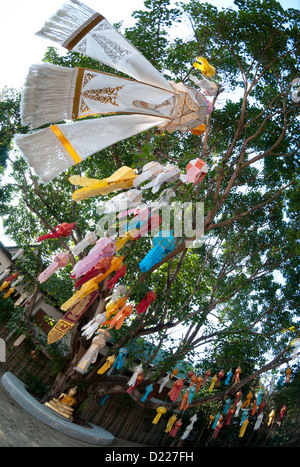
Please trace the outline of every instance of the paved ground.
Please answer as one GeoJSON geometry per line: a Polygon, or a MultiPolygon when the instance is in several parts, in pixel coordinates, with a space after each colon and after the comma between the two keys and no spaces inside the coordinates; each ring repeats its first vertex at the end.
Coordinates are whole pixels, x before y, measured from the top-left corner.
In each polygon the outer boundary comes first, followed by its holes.
{"type": "Polygon", "coordinates": [[[110,446],[97,446],[82,442],[64,435],[54,430],[38,420],[20,406],[13,400],[0,383],[0,447],[96,447],[100,448],[119,447],[127,447],[131,446],[141,447],[142,445],[130,442],[116,438],[110,446]]]}

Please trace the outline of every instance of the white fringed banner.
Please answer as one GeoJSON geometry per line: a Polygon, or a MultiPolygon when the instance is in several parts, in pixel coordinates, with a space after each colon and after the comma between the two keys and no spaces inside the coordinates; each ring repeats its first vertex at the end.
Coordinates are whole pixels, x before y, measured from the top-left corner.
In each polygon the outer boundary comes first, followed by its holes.
{"type": "Polygon", "coordinates": [[[153,65],[100,14],[96,12],[77,0],[70,0],[70,2],[65,4],[47,21],[42,29],[36,33],[38,36],[58,42],[64,47],[68,49],[88,56],[100,62],[126,74],[139,81],[148,83],[168,90],[172,90],[171,85],[153,65]]]}
{"type": "Polygon", "coordinates": [[[122,140],[149,129],[163,122],[163,120],[156,117],[148,116],[143,116],[143,120],[140,115],[117,115],[107,117],[56,125],[27,134],[23,135],[17,135],[14,140],[19,147],[29,165],[32,167],[43,183],[48,183],[61,173],[77,163],[98,152],[122,140]]]}
{"type": "Polygon", "coordinates": [[[171,133],[177,130],[187,132],[204,126],[206,115],[212,111],[212,106],[199,90],[186,86],[182,83],[168,82],[161,73],[100,14],[76,0],[72,0],[57,11],[37,34],[42,37],[56,41],[68,49],[84,54],[133,78],[131,79],[84,68],[61,67],[47,63],[31,66],[23,90],[21,104],[21,122],[34,130],[46,124],[55,124],[28,134],[15,136],[15,142],[22,152],[25,159],[39,177],[42,182],[47,183],[65,170],[92,155],[120,141],[156,126],[171,133]],[[68,123],[74,120],[92,115],[98,118],[68,123]],[[113,116],[102,118],[98,116],[112,114],[113,116]]]}

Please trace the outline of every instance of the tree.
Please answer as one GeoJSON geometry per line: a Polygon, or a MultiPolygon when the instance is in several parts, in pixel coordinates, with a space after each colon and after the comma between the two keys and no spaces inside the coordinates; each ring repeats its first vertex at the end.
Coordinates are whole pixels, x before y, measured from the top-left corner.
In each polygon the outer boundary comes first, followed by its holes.
{"type": "MultiPolygon", "coordinates": [[[[146,340],[155,344],[155,351],[143,362],[146,378],[131,395],[138,404],[146,386],[175,368],[177,363],[185,359],[197,375],[209,367],[227,370],[241,366],[243,370],[241,382],[222,390],[194,398],[190,407],[223,400],[265,372],[285,364],[290,358],[289,340],[296,335],[292,331],[282,332],[298,322],[298,295],[299,216],[297,212],[299,133],[298,105],[291,98],[292,81],[296,76],[299,63],[299,11],[285,10],[275,0],[235,0],[235,9],[218,10],[208,3],[204,4],[192,0],[172,9],[168,0],[145,0],[145,10],[133,13],[137,25],[124,31],[125,36],[169,78],[189,83],[192,75],[200,77],[192,64],[198,55],[207,57],[217,70],[218,93],[214,100],[214,112],[207,118],[205,134],[201,137],[188,133],[159,134],[152,130],[116,144],[56,177],[49,185],[41,184],[19,154],[12,156],[14,182],[1,187],[16,204],[9,211],[5,202],[0,206],[6,231],[20,246],[35,243],[37,236],[63,222],[76,222],[76,227],[71,237],[41,243],[35,267],[35,293],[40,289],[55,294],[59,306],[73,294],[73,283],[69,276],[76,259],[72,256],[69,265],[40,286],[36,280],[37,272],[61,249],[68,251],[83,238],[86,231],[93,230],[101,217],[94,197],[79,203],[72,201],[73,186],[67,181],[71,174],[82,174],[94,178],[105,178],[123,164],[139,169],[151,160],[175,163],[184,171],[189,160],[199,156],[209,164],[209,171],[203,182],[195,187],[178,182],[172,185],[179,203],[192,202],[194,220],[197,202],[204,203],[204,243],[196,248],[187,248],[196,236],[177,238],[175,249],[147,273],[141,273],[137,264],[150,249],[149,237],[145,237],[126,245],[123,250],[128,271],[121,281],[128,287],[127,296],[138,304],[148,290],[155,290],[158,298],[145,314],[131,316],[118,331],[112,331],[114,344],[110,354],[116,354],[121,347],[136,341],[143,349],[146,340]],[[171,39],[168,33],[173,23],[188,20],[192,37],[171,39]],[[169,351],[158,365],[150,365],[160,349],[169,351]],[[182,331],[179,340],[171,333],[179,327],[182,331]]],[[[48,396],[61,393],[68,381],[85,381],[85,390],[80,394],[83,399],[92,391],[97,397],[126,391],[128,378],[116,375],[100,376],[96,373],[107,357],[99,358],[90,372],[83,377],[74,370],[74,365],[91,343],[81,337],[80,330],[95,314],[104,309],[109,292],[106,281],[99,284],[99,298],[72,329],[71,346],[55,384],[48,396]]],[[[82,66],[107,70],[101,65],[71,51],[61,58],[55,49],[49,48],[44,60],[65,66],[82,66]]],[[[42,343],[38,343],[51,360],[52,349],[42,343]]],[[[29,317],[34,295],[27,314],[27,326],[32,326],[29,317]]],[[[156,408],[156,403],[147,400],[143,405],[156,408]]],[[[166,403],[169,408],[178,407],[178,402],[166,403]]],[[[37,337],[31,328],[31,337],[37,344],[37,337]]],[[[151,199],[151,193],[146,192],[146,199],[151,199]]]]}

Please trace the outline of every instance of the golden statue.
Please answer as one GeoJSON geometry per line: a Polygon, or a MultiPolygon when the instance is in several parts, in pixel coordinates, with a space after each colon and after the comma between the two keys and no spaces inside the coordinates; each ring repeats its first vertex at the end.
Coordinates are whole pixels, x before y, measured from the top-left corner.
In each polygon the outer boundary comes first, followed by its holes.
{"type": "Polygon", "coordinates": [[[75,388],[71,388],[67,394],[63,393],[58,397],[58,399],[53,398],[51,401],[45,403],[45,405],[61,415],[73,421],[73,410],[75,410],[71,407],[76,403],[76,399],[73,397],[77,392],[77,387],[73,387],[75,388]]]}

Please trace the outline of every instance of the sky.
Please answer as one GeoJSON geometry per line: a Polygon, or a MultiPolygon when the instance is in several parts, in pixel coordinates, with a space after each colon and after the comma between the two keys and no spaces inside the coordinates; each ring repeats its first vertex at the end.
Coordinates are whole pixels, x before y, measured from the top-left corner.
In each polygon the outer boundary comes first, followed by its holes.
{"type": "MultiPolygon", "coordinates": [[[[29,68],[32,64],[41,62],[44,54],[48,46],[60,47],[57,43],[36,36],[35,32],[39,30],[47,19],[66,1],[62,0],[52,0],[48,2],[45,0],[0,0],[0,61],[1,65],[0,82],[0,90],[5,86],[21,90],[29,68]]],[[[83,0],[86,5],[105,16],[110,23],[114,23],[123,21],[123,27],[130,27],[134,25],[134,20],[131,16],[132,12],[140,9],[144,9],[144,0],[83,0]]],[[[280,2],[284,8],[291,8],[300,9],[300,0],[281,0],[280,2]]],[[[207,0],[212,4],[220,8],[233,6],[233,0],[207,0]]],[[[11,240],[4,236],[0,218],[0,238],[7,246],[15,244],[11,240]]],[[[172,0],[173,5],[176,0],[172,0]]]]}
{"type": "MultiPolygon", "coordinates": [[[[1,64],[0,83],[0,90],[6,85],[18,89],[22,87],[29,68],[32,64],[40,62],[48,46],[53,46],[58,47],[57,43],[35,36],[35,32],[39,30],[47,19],[66,1],[62,0],[52,0],[48,2],[45,0],[0,0],[0,42],[1,46],[0,53],[1,64]]],[[[131,16],[132,12],[140,9],[144,9],[144,0],[83,0],[86,5],[105,16],[109,22],[113,23],[123,21],[124,26],[129,27],[134,24],[134,20],[131,16]]],[[[300,9],[300,0],[281,0],[281,4],[286,8],[293,8],[300,9]]],[[[210,0],[210,3],[220,8],[225,7],[229,7],[233,5],[233,0],[210,0]]]]}

